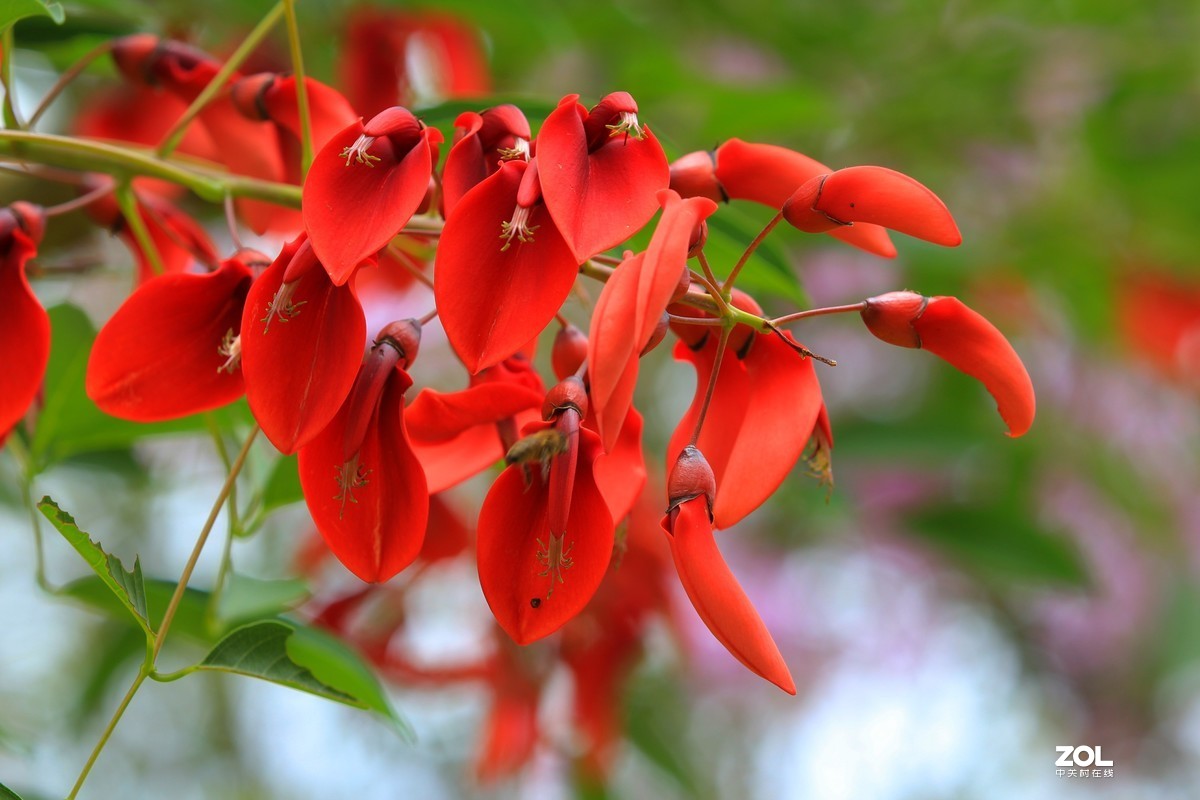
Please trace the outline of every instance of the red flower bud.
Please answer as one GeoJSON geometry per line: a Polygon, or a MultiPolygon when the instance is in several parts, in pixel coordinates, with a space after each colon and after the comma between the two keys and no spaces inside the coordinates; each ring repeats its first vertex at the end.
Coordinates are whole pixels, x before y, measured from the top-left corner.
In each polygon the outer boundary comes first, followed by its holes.
{"type": "Polygon", "coordinates": [[[556,377],[561,380],[576,373],[587,358],[588,350],[588,340],[586,335],[576,326],[569,324],[560,329],[556,335],[552,348],[551,357],[552,366],[556,377]]]}
{"type": "Polygon", "coordinates": [[[682,450],[671,471],[667,484],[669,504],[668,510],[674,509],[684,502],[703,495],[706,499],[710,520],[712,516],[712,507],[716,492],[716,480],[712,468],[701,452],[695,446],[689,444],[682,450]]]}
{"type": "Polygon", "coordinates": [[[582,380],[574,375],[571,375],[561,381],[547,393],[542,410],[543,419],[550,420],[566,409],[575,409],[581,417],[586,416],[588,407],[587,395],[582,380]]]}

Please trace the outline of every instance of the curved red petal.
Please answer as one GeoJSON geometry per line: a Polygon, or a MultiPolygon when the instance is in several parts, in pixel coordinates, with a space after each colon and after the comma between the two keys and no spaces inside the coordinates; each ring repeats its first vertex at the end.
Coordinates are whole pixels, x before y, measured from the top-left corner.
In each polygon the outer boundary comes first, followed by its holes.
{"type": "Polygon", "coordinates": [[[271,314],[273,302],[282,286],[285,269],[299,245],[299,240],[288,245],[267,271],[254,282],[247,298],[241,325],[243,368],[248,404],[266,435],[281,452],[290,454],[316,436],[336,414],[354,382],[367,340],[364,313],[350,286],[335,287],[321,267],[311,269],[298,279],[291,300],[297,312],[285,320],[271,314]]]}
{"type": "MultiPolygon", "coordinates": [[[[183,272],[198,260],[209,265],[218,262],[216,250],[205,229],[191,217],[167,200],[151,195],[140,198],[139,211],[162,262],[164,274],[183,272]]],[[[135,256],[138,268],[138,282],[143,283],[157,274],[151,262],[126,224],[122,229],[121,236],[135,256]]]]}
{"type": "Polygon", "coordinates": [[[591,413],[590,418],[594,418],[606,452],[612,451],[632,403],[639,366],[638,359],[640,348],[636,344],[639,311],[637,303],[644,263],[644,254],[638,254],[620,263],[603,287],[592,315],[588,337],[588,372],[590,387],[591,413]]]}
{"type": "MultiPolygon", "coordinates": [[[[351,105],[341,93],[332,87],[306,76],[305,85],[310,112],[312,144],[317,152],[335,135],[354,123],[358,117],[351,105]]],[[[274,81],[262,96],[262,103],[271,120],[284,128],[297,140],[301,139],[302,133],[295,76],[290,75],[274,81]]]]}
{"type": "Polygon", "coordinates": [[[465,112],[456,119],[456,129],[461,133],[447,155],[442,174],[442,208],[444,218],[448,218],[463,196],[487,177],[489,172],[488,165],[479,134],[484,122],[483,117],[475,112],[465,112]]]}
{"type": "MultiPolygon", "coordinates": [[[[549,488],[538,469],[530,470],[528,488],[521,464],[508,467],[496,480],[483,503],[478,524],[478,567],[482,590],[498,623],[513,640],[524,645],[551,634],[583,609],[602,581],[610,560],[614,541],[614,524],[594,476],[593,464],[600,452],[599,440],[591,431],[580,430],[580,449],[566,531],[562,543],[563,555],[571,560],[570,565],[548,570],[546,562],[550,555],[549,488]]],[[[526,428],[525,432],[549,427],[548,422],[526,428]]]]}
{"type": "Polygon", "coordinates": [[[531,241],[512,240],[505,244],[500,227],[513,218],[518,190],[528,165],[524,162],[508,162],[463,197],[445,224],[436,257],[434,283],[437,311],[451,344],[470,372],[475,373],[510,356],[544,330],[567,297],[576,277],[578,264],[542,203],[530,209],[527,228],[533,232],[531,241]]]}
{"type": "Polygon", "coordinates": [[[702,496],[682,503],[672,515],[663,519],[662,525],[667,534],[679,578],[695,610],[718,641],[747,668],[790,694],[795,694],[795,685],[785,662],[765,625],[718,550],[702,496]]]}
{"type": "Polygon", "coordinates": [[[48,315],[30,287],[25,272],[26,264],[36,253],[36,243],[19,228],[10,233],[11,244],[0,262],[0,300],[3,304],[3,311],[0,315],[0,351],[5,365],[0,372],[0,440],[25,414],[36,397],[41,386],[49,356],[50,340],[50,323],[48,315]]]}
{"type": "Polygon", "coordinates": [[[226,405],[241,396],[244,390],[241,370],[223,350],[240,331],[245,301],[252,279],[250,268],[232,258],[211,274],[168,274],[152,278],[135,290],[98,333],[89,358],[86,379],[86,392],[101,410],[116,417],[141,422],[172,419],[226,405]]]}
{"type": "Polygon", "coordinates": [[[345,462],[344,435],[352,420],[348,420],[349,402],[323,431],[299,451],[299,471],[305,498],[316,525],[338,559],[359,578],[368,582],[384,582],[412,563],[421,551],[429,512],[429,495],[421,466],[411,448],[404,426],[404,393],[412,382],[398,366],[388,379],[356,459],[354,474],[362,478],[347,488],[340,479],[345,462]]]}
{"type": "Polygon", "coordinates": [[[664,210],[645,253],[645,266],[640,275],[636,301],[637,315],[636,336],[633,349],[639,353],[645,348],[680,282],[680,275],[686,270],[690,240],[697,226],[717,210],[717,204],[706,198],[698,197],[683,199],[673,191],[663,189],[656,197],[664,210]]]}
{"type": "Polygon", "coordinates": [[[537,148],[543,196],[552,217],[579,262],[625,241],[649,221],[659,207],[655,195],[670,184],[668,164],[661,146],[651,132],[643,127],[643,138],[615,136],[590,153],[580,105],[569,95],[547,118],[538,135],[537,148]]]}
{"type": "Polygon", "coordinates": [[[302,205],[303,219],[314,249],[336,286],[344,284],[362,261],[382,249],[407,223],[420,206],[427,191],[433,163],[431,140],[441,136],[435,129],[424,129],[416,145],[406,153],[394,153],[387,138],[377,139],[366,155],[379,160],[357,162],[345,154],[363,134],[363,123],[355,122],[328,140],[314,159],[303,188],[302,205]]]}
{"type": "Polygon", "coordinates": [[[478,384],[458,392],[444,393],[426,389],[421,391],[412,402],[407,413],[410,434],[416,439],[429,442],[445,441],[476,425],[492,424],[530,409],[540,409],[545,395],[532,388],[505,382],[489,382],[478,384]]]}
{"type": "Polygon", "coordinates": [[[1028,431],[1035,417],[1036,401],[1032,382],[1020,358],[1007,340],[989,321],[953,297],[932,297],[920,317],[912,323],[920,339],[922,348],[942,358],[961,371],[981,381],[997,402],[998,411],[1009,429],[1008,435],[1016,437],[1028,431]]]}
{"type": "Polygon", "coordinates": [[[825,179],[811,207],[837,221],[858,223],[865,222],[879,225],[944,246],[952,247],[961,244],[961,235],[950,213],[942,201],[929,189],[911,177],[887,168],[875,166],[856,166],[835,171],[825,179]]]}
{"type": "MultiPolygon", "coordinates": [[[[620,434],[611,450],[597,459],[594,466],[595,480],[607,504],[612,519],[618,523],[629,515],[647,480],[647,472],[642,447],[643,416],[630,405],[627,410],[627,416],[620,428],[620,434]]],[[[589,416],[584,424],[591,428],[593,418],[589,416]]]]}

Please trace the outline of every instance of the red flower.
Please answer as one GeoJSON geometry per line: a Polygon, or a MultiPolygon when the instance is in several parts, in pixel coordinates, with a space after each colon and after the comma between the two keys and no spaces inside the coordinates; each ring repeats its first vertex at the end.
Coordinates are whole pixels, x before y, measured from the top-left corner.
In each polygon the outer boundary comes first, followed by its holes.
{"type": "Polygon", "coordinates": [[[337,413],[355,380],[364,347],[366,326],[363,312],[351,285],[334,286],[303,235],[285,246],[270,267],[254,282],[247,297],[241,328],[243,367],[248,403],[265,434],[281,452],[292,453],[316,436],[337,413]]]}
{"type": "MultiPolygon", "coordinates": [[[[823,403],[812,359],[803,356],[789,333],[751,333],[742,328],[730,338],[697,447],[706,454],[715,474],[717,487],[713,507],[716,528],[729,528],[763,503],[775,491],[802,455],[814,431],[823,403]]],[[[673,324],[682,339],[675,347],[675,358],[693,363],[697,371],[697,388],[693,402],[673,434],[668,450],[668,459],[681,452],[692,435],[717,358],[718,338],[714,328],[673,324]]],[[[762,313],[753,301],[735,290],[733,304],[754,313],[762,313]]],[[[694,309],[680,306],[678,312],[699,315],[694,309]]]]}
{"type": "Polygon", "coordinates": [[[532,162],[510,161],[462,197],[444,227],[435,262],[435,298],[440,318],[450,342],[471,374],[506,359],[540,333],[551,320],[569,294],[576,277],[578,264],[541,200],[537,158],[532,162]]]}
{"type": "Polygon", "coordinates": [[[795,694],[795,685],[785,662],[765,625],[721,556],[714,539],[711,513],[714,484],[713,473],[703,456],[694,446],[687,446],[676,461],[669,480],[670,509],[662,521],[680,580],[694,608],[718,641],[747,668],[790,694],[795,694]]]}
{"type": "MultiPolygon", "coordinates": [[[[702,196],[715,200],[747,200],[780,210],[798,188],[814,177],[831,172],[830,168],[811,158],[795,151],[774,145],[745,142],[738,139],[730,139],[712,152],[695,152],[676,160],[671,167],[671,187],[685,197],[702,196]]],[[[853,226],[838,227],[828,230],[829,234],[859,248],[886,258],[895,257],[896,251],[886,231],[877,225],[861,222],[853,226]]]]}
{"type": "Polygon", "coordinates": [[[48,360],[50,344],[50,324],[48,315],[29,285],[26,273],[27,262],[35,255],[44,231],[45,217],[41,208],[25,202],[18,202],[0,212],[0,300],[3,304],[3,312],[0,316],[0,352],[3,356],[4,368],[0,372],[0,443],[21,419],[34,401],[41,386],[48,360]]]}
{"type": "Polygon", "coordinates": [[[636,103],[627,92],[616,92],[607,96],[589,112],[577,101],[578,95],[567,95],[547,118],[537,136],[536,151],[540,163],[542,191],[548,209],[578,263],[625,241],[647,223],[657,208],[656,193],[667,186],[669,179],[667,161],[660,145],[649,129],[638,122],[636,103]]]}
{"type": "Polygon", "coordinates": [[[422,125],[407,109],[396,107],[383,111],[365,124],[358,120],[329,139],[316,156],[304,184],[302,205],[303,219],[313,247],[335,285],[344,285],[358,265],[381,250],[408,222],[421,205],[428,190],[440,132],[422,125]]]}
{"type": "Polygon", "coordinates": [[[447,156],[442,175],[442,208],[444,217],[448,218],[462,197],[471,189],[497,170],[505,160],[518,159],[528,160],[530,152],[530,128],[522,111],[515,106],[506,104],[487,109],[480,114],[465,112],[456,119],[455,142],[447,156]]]}
{"type": "Polygon", "coordinates": [[[103,412],[125,419],[146,422],[175,418],[226,405],[245,393],[240,366],[240,332],[245,301],[252,282],[251,264],[266,263],[266,257],[252,251],[242,251],[208,274],[166,274],[152,278],[136,289],[98,333],[89,358],[86,380],[87,394],[103,412]]]}
{"type": "MultiPolygon", "coordinates": [[[[219,260],[214,246],[205,229],[189,215],[179,209],[171,200],[152,191],[135,191],[138,211],[160,259],[163,274],[183,273],[197,263],[215,266],[219,260]]],[[[151,258],[143,249],[123,216],[114,198],[109,195],[88,204],[87,211],[90,217],[118,235],[134,256],[136,264],[136,281],[139,286],[157,275],[151,258]]]]}
{"type": "Polygon", "coordinates": [[[1018,355],[1002,334],[986,319],[953,297],[927,297],[911,292],[904,291],[885,294],[866,300],[862,316],[868,328],[877,338],[896,346],[925,349],[942,358],[961,371],[981,381],[997,402],[999,413],[1009,428],[1008,435],[1015,437],[1024,434],[1032,424],[1036,406],[1034,390],[1028,374],[1018,355]]]}
{"type": "Polygon", "coordinates": [[[587,407],[583,387],[577,378],[569,378],[549,392],[543,414],[551,421],[526,426],[525,437],[510,453],[511,464],[494,483],[481,509],[478,527],[478,565],[481,587],[496,620],[517,644],[526,644],[551,634],[579,612],[595,592],[605,574],[613,549],[614,525],[593,473],[593,463],[602,454],[597,436],[579,425],[587,407]]]}
{"type": "Polygon", "coordinates": [[[387,325],[362,363],[351,393],[329,425],[299,451],[299,470],[306,501],[319,531],[335,555],[353,573],[367,582],[384,582],[412,563],[421,551],[429,510],[429,497],[424,474],[408,440],[404,423],[404,394],[412,383],[406,371],[416,354],[420,328],[411,322],[387,325]]]}

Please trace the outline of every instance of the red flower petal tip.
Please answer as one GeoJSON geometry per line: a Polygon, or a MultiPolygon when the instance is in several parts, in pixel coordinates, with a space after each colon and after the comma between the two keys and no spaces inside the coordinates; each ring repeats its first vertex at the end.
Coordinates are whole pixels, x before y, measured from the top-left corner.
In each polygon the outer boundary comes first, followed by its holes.
{"type": "Polygon", "coordinates": [[[669,165],[669,188],[683,197],[704,197],[717,202],[728,202],[729,198],[716,175],[716,161],[713,151],[697,151],[683,156],[669,165]]]}

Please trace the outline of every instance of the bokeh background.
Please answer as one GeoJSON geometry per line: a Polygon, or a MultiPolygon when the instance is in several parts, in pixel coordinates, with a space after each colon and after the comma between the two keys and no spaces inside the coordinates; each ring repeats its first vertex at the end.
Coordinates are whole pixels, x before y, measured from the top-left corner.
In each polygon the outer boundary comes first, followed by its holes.
{"type": "MultiPolygon", "coordinates": [[[[419,731],[416,745],[404,744],[368,715],[247,679],[205,676],[143,690],[101,759],[84,796],[297,798],[494,797],[726,797],[903,800],[950,798],[1187,798],[1200,783],[1200,282],[1196,259],[1200,237],[1200,4],[1106,0],[969,2],[732,0],[502,3],[447,0],[436,7],[476,26],[485,43],[494,97],[521,102],[535,123],[563,95],[629,90],[672,157],[735,137],[790,146],[831,165],[882,164],[915,176],[945,199],[965,235],[962,247],[947,251],[899,236],[899,258],[884,262],[825,239],[780,229],[747,280],[769,311],[845,303],[898,288],[958,296],[996,323],[1024,357],[1038,393],[1038,419],[1027,437],[1009,440],[986,392],[933,357],[876,342],[854,317],[807,320],[793,329],[809,347],[840,362],[820,372],[835,431],[833,494],[797,469],[770,504],[719,541],[774,634],[800,687],[791,699],[741,669],[710,636],[677,591],[677,613],[652,636],[622,695],[624,735],[607,790],[573,782],[563,674],[551,674],[538,711],[543,740],[524,769],[489,784],[471,773],[490,696],[477,686],[390,686],[395,703],[419,731]],[[1056,744],[1099,746],[1115,766],[1112,778],[1056,776],[1056,744]]],[[[114,622],[38,592],[13,459],[0,453],[0,547],[0,780],[32,797],[62,796],[135,669],[114,622]]],[[[83,448],[38,478],[37,491],[53,495],[109,547],[160,577],[176,576],[224,470],[205,437],[172,435],[126,448],[83,448]]],[[[232,0],[190,3],[99,0],[66,5],[66,25],[31,19],[16,26],[17,76],[27,109],[64,66],[105,36],[150,29],[226,53],[269,6],[232,0]]],[[[450,653],[479,637],[481,601],[469,564],[450,568],[416,605],[425,648],[450,653]]],[[[648,452],[657,454],[690,397],[694,377],[661,352],[638,397],[648,416],[648,452]]],[[[237,543],[238,566],[261,577],[286,577],[306,525],[302,505],[279,512],[253,541],[237,543]]],[[[351,5],[299,2],[309,72],[332,83],[351,5]]],[[[99,248],[123,276],[129,254],[82,223],[44,248],[48,263],[99,248]]],[[[99,321],[120,300],[101,284],[38,283],[46,303],[72,299],[99,321]]],[[[59,582],[84,573],[65,543],[47,539],[48,573],[59,582]]],[[[60,127],[89,88],[113,80],[111,67],[97,65],[55,109],[60,127]]],[[[10,181],[0,185],[7,201],[49,190],[10,181]]],[[[751,233],[770,213],[741,209],[738,225],[751,233]]],[[[218,547],[201,562],[197,585],[213,580],[218,547]]],[[[286,43],[277,37],[261,59],[285,59],[286,43]]],[[[454,109],[427,95],[423,101],[449,122],[454,109]]]]}

